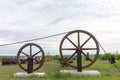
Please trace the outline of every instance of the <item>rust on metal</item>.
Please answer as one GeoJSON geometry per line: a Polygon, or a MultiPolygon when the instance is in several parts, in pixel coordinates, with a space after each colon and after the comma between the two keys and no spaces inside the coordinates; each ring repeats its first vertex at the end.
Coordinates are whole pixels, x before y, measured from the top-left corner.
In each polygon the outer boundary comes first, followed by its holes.
{"type": "Polygon", "coordinates": [[[64,62],[65,64],[70,66],[74,68],[78,68],[79,67],[73,64],[71,64],[67,61],[70,59],[74,57],[75,56],[76,56],[78,50],[82,50],[81,51],[82,56],[83,56],[89,59],[90,62],[86,64],[83,65],[82,63],[82,68],[86,68],[90,66],[95,63],[96,59],[98,58],[99,52],[99,46],[98,42],[94,36],[90,33],[86,31],[82,30],[73,30],[75,31],[71,31],[65,35],[61,41],[59,49],[61,58],[64,62]],[[94,58],[91,58],[86,55],[88,54],[83,51],[89,51],[87,50],[92,51],[96,52],[95,53],[94,57],[93,55],[94,58]],[[72,51],[73,49],[73,52],[69,58],[67,59],[65,59],[64,51],[72,51]],[[90,44],[88,42],[91,40],[93,40],[93,42],[95,45],[95,47],[92,47],[92,45],[88,47],[86,47],[84,46],[90,44]],[[77,39],[75,43],[71,37],[71,35],[75,35],[74,34],[76,35],[76,39],[77,39]],[[86,37],[87,36],[86,40],[83,41],[83,44],[81,38],[83,35],[82,35],[83,33],[86,37]],[[74,47],[69,47],[69,44],[72,44],[73,46],[74,47]],[[67,44],[68,47],[65,47],[62,45],[67,44]],[[65,41],[68,41],[69,43],[68,45],[65,41]]]}
{"type": "Polygon", "coordinates": [[[28,43],[24,45],[19,49],[17,56],[17,60],[19,67],[25,71],[29,70],[24,66],[21,64],[21,59],[23,56],[26,57],[25,61],[23,62],[27,63],[28,59],[32,59],[32,61],[36,61],[34,62],[38,64],[36,68],[36,65],[35,68],[33,64],[33,68],[31,72],[38,70],[44,63],[45,61],[45,57],[43,49],[38,45],[34,43],[28,43]],[[34,49],[32,48],[38,48],[35,50],[39,50],[35,52],[34,53],[34,49]],[[37,57],[40,56],[40,58],[37,57]],[[27,48],[27,49],[26,50],[26,48],[27,48]]]}

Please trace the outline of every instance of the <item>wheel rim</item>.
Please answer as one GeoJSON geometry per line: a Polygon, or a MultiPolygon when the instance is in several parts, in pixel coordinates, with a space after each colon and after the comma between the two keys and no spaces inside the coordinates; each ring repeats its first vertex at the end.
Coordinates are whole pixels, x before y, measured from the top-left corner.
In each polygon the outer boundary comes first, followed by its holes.
{"type": "Polygon", "coordinates": [[[44,51],[43,50],[39,45],[33,43],[29,43],[24,45],[19,49],[17,56],[17,60],[19,67],[25,71],[27,71],[27,68],[25,64],[23,65],[21,62],[21,60],[23,56],[27,58],[23,60],[25,61],[22,62],[26,63],[28,58],[32,58],[34,62],[35,61],[37,61],[40,62],[39,63],[36,67],[36,64],[35,67],[33,63],[33,68],[32,72],[39,69],[44,63],[45,59],[44,51]],[[36,59],[36,57],[40,57],[41,59],[40,60],[36,59]],[[33,48],[34,48],[34,49],[33,50],[33,48]]]}
{"type": "Polygon", "coordinates": [[[69,66],[74,67],[72,68],[77,68],[77,66],[73,64],[70,64],[69,61],[71,59],[75,56],[76,56],[76,52],[78,49],[82,50],[82,56],[88,58],[89,60],[90,61],[85,64],[83,64],[82,68],[85,68],[91,66],[96,60],[99,54],[99,47],[98,42],[94,36],[90,33],[86,31],[82,30],[74,30],[76,31],[72,31],[65,35],[62,40],[60,44],[59,51],[60,49],[60,54],[63,61],[63,62],[69,66]],[[86,51],[94,52],[94,55],[96,55],[92,58],[88,57],[86,53],[86,51]],[[65,57],[66,59],[65,55],[65,51],[71,51],[70,58],[69,56],[66,60],[65,57]],[[76,39],[75,41],[71,38],[75,37],[76,35],[76,39]],[[94,47],[90,47],[89,44],[89,42],[91,46],[93,45],[94,47]],[[69,47],[69,44],[73,45],[71,46],[73,47],[69,47]],[[65,44],[68,46],[63,45],[65,44]],[[83,39],[85,40],[82,40],[83,39]],[[70,43],[67,43],[68,42],[70,43]],[[92,44],[91,43],[92,41],[92,44]]]}

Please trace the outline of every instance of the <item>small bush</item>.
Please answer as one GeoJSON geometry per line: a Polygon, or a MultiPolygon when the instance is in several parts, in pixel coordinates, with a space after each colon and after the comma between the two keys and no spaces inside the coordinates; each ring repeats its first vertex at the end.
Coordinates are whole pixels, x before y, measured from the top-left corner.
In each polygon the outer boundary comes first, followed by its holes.
{"type": "Polygon", "coordinates": [[[115,54],[115,58],[116,60],[120,60],[120,54],[115,54]]]}
{"type": "MultiPolygon", "coordinates": [[[[109,60],[109,58],[110,58],[112,54],[111,53],[107,53],[105,54],[100,54],[98,58],[102,60],[109,60]]],[[[118,54],[114,54],[115,58],[115,60],[120,60],[120,54],[116,53],[118,54]]]]}
{"type": "Polygon", "coordinates": [[[109,59],[111,55],[111,53],[105,53],[107,54],[103,54],[99,55],[99,59],[104,60],[109,60],[109,59]]]}
{"type": "Polygon", "coordinates": [[[107,53],[103,55],[102,60],[109,60],[109,59],[111,55],[111,53],[107,53]]]}

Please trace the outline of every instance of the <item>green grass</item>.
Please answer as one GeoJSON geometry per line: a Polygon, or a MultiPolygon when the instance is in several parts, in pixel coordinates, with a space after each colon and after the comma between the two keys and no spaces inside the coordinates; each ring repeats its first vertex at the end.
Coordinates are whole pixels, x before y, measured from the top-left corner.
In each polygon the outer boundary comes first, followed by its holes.
{"type": "MultiPolygon", "coordinates": [[[[120,72],[118,71],[117,70],[113,64],[111,64],[107,61],[98,60],[94,63],[96,64],[94,64],[88,68],[85,68],[85,70],[99,70],[101,73],[101,75],[99,76],[81,75],[77,75],[65,74],[60,74],[60,70],[63,69],[61,70],[66,69],[74,69],[70,67],[66,67],[62,68],[58,62],[59,61],[55,61],[45,62],[45,64],[38,70],[35,72],[45,72],[45,76],[43,77],[38,77],[34,76],[25,78],[15,78],[14,79],[13,74],[17,72],[22,72],[24,71],[20,69],[18,65],[0,65],[0,80],[120,80],[120,72]]],[[[116,64],[119,68],[120,66],[119,61],[118,60],[116,64]]]]}

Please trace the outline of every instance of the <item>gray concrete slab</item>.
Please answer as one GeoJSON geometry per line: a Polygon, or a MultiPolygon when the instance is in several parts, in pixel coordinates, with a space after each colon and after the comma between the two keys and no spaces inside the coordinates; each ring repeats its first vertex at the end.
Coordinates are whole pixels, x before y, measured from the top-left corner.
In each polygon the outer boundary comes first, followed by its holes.
{"type": "Polygon", "coordinates": [[[101,75],[101,73],[97,70],[84,70],[81,72],[76,71],[78,70],[61,70],[60,73],[64,73],[62,74],[69,73],[75,75],[101,75]]]}
{"type": "Polygon", "coordinates": [[[45,73],[38,73],[40,72],[32,73],[28,74],[27,72],[18,72],[16,73],[12,76],[17,77],[25,77],[36,76],[41,77],[45,75],[45,73]]]}

